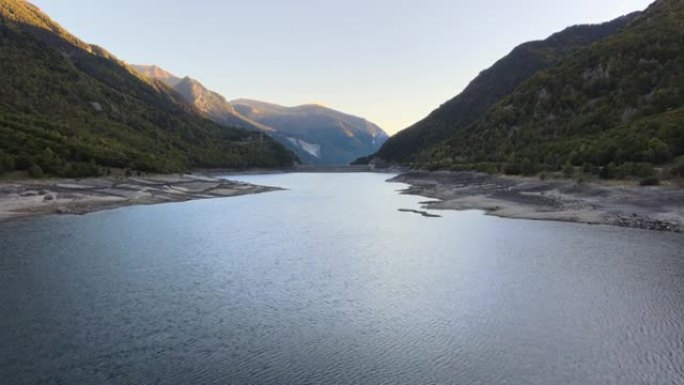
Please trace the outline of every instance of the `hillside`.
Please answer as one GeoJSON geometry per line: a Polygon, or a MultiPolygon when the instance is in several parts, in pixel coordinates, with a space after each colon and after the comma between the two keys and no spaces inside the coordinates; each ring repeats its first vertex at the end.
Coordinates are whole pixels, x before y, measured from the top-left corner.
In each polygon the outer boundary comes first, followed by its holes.
{"type": "Polygon", "coordinates": [[[184,101],[192,105],[206,117],[219,124],[231,127],[236,127],[251,130],[257,130],[267,132],[272,131],[272,129],[249,120],[241,116],[227,100],[221,95],[208,89],[200,82],[187,76],[183,78],[177,76],[155,65],[131,65],[131,67],[145,76],[153,80],[158,80],[172,88],[182,96],[184,101]]]}
{"type": "Polygon", "coordinates": [[[231,102],[237,111],[242,115],[255,122],[274,128],[280,136],[304,149],[314,158],[314,163],[325,164],[348,164],[359,157],[371,154],[378,150],[388,137],[386,133],[378,126],[364,119],[337,111],[323,106],[311,104],[294,107],[285,107],[269,103],[245,99],[239,99],[231,102]]]}
{"type": "Polygon", "coordinates": [[[198,109],[208,118],[220,124],[264,132],[296,154],[303,163],[312,164],[346,164],[359,157],[371,154],[378,150],[387,138],[386,133],[377,126],[361,118],[316,105],[308,105],[289,108],[270,103],[245,99],[228,101],[221,95],[208,89],[200,82],[189,77],[180,78],[156,66],[144,65],[131,66],[149,78],[159,80],[172,87],[188,102],[198,109]]]}
{"type": "Polygon", "coordinates": [[[517,47],[509,54],[481,73],[458,95],[445,103],[424,119],[391,137],[374,156],[393,163],[409,163],[423,150],[444,140],[466,128],[474,122],[495,103],[503,97],[509,94],[524,81],[540,70],[552,67],[576,51],[608,36],[620,30],[639,14],[634,13],[603,24],[573,26],[555,34],[544,40],[525,43],[517,47]]]}
{"type": "Polygon", "coordinates": [[[195,107],[213,121],[223,125],[239,127],[251,130],[260,130],[266,132],[274,131],[272,129],[249,120],[240,115],[230,103],[226,101],[224,97],[217,93],[209,90],[196,80],[189,77],[184,77],[173,87],[184,99],[195,107]]]}
{"type": "Polygon", "coordinates": [[[648,174],[652,172],[651,164],[664,164],[684,154],[684,19],[684,0],[658,0],[621,32],[576,53],[553,68],[538,73],[498,103],[468,130],[435,147],[420,161],[419,166],[431,168],[456,168],[471,167],[528,173],[541,169],[557,170],[562,166],[582,166],[585,171],[601,172],[605,178],[627,174],[648,174]]]}
{"type": "Polygon", "coordinates": [[[221,126],[200,117],[197,110],[162,83],[141,77],[104,49],[87,44],[70,34],[34,6],[22,0],[0,0],[0,171],[29,170],[35,175],[45,173],[64,176],[80,176],[96,174],[106,168],[128,168],[142,171],[163,172],[180,171],[195,167],[267,167],[291,164],[295,158],[280,145],[253,133],[221,126]]]}
{"type": "Polygon", "coordinates": [[[147,77],[160,80],[165,83],[171,87],[175,87],[182,79],[163,69],[155,65],[129,65],[133,68],[147,77]]]}

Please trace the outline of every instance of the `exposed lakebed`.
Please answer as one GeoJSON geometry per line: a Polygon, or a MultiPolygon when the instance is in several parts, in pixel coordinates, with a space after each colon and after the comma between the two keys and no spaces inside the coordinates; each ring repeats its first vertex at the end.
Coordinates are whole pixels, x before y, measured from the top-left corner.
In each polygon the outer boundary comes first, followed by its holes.
{"type": "Polygon", "coordinates": [[[8,383],[171,384],[381,384],[668,384],[684,382],[684,241],[682,234],[567,223],[503,219],[472,211],[438,211],[439,217],[429,218],[399,209],[421,211],[421,197],[398,194],[406,185],[385,183],[391,174],[318,174],[234,175],[240,181],[288,189],[264,194],[119,209],[78,216],[50,216],[0,222],[0,378],[8,383]]]}

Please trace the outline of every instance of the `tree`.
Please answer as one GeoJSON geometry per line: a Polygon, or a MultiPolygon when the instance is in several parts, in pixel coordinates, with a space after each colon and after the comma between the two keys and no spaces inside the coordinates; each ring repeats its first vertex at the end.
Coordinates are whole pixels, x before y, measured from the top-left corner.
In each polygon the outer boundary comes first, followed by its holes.
{"type": "Polygon", "coordinates": [[[658,138],[652,138],[649,142],[649,148],[653,151],[653,155],[655,162],[660,163],[669,161],[673,157],[667,145],[658,138]]]}
{"type": "Polygon", "coordinates": [[[520,170],[523,175],[532,175],[536,172],[535,167],[531,160],[529,158],[525,157],[521,162],[520,166],[520,170]]]}
{"type": "Polygon", "coordinates": [[[45,175],[41,167],[36,164],[33,164],[28,170],[29,176],[33,178],[41,178],[45,175]]]}
{"type": "Polygon", "coordinates": [[[615,164],[613,163],[609,163],[609,164],[601,168],[601,170],[599,174],[602,179],[612,179],[614,178],[615,170],[615,164]]]}
{"type": "Polygon", "coordinates": [[[15,165],[14,158],[9,154],[5,154],[1,149],[0,152],[0,174],[13,171],[15,169],[15,165]]]}
{"type": "Polygon", "coordinates": [[[574,167],[568,159],[563,168],[563,174],[565,178],[572,178],[574,174],[574,167]]]}

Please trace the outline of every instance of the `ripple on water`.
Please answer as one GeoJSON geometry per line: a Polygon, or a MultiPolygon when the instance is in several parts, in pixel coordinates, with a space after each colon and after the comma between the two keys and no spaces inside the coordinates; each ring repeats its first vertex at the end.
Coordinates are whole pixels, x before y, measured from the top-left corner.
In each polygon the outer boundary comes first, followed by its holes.
{"type": "Polygon", "coordinates": [[[254,196],[122,209],[78,217],[50,217],[0,224],[0,378],[8,383],[169,384],[672,384],[684,384],[684,240],[681,235],[606,227],[492,218],[476,212],[441,212],[439,220],[399,212],[400,207],[419,210],[421,198],[396,194],[397,185],[383,183],[387,176],[376,174],[295,174],[242,177],[245,181],[285,187],[290,190],[254,196]]]}

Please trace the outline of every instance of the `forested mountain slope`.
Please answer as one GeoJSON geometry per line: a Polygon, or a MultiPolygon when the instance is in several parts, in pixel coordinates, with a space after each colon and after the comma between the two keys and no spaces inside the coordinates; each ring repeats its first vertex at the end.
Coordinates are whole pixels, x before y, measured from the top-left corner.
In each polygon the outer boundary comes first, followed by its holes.
{"type": "Polygon", "coordinates": [[[374,156],[388,162],[397,163],[409,163],[423,150],[444,140],[458,132],[465,129],[479,118],[496,102],[510,93],[523,82],[540,70],[552,67],[579,49],[586,47],[619,31],[639,14],[634,13],[603,24],[593,25],[581,25],[570,27],[543,40],[524,43],[517,47],[509,54],[481,73],[457,96],[445,103],[424,119],[391,137],[374,156]]]}
{"type": "Polygon", "coordinates": [[[264,167],[290,165],[295,157],[280,145],[257,134],[221,126],[199,116],[195,108],[185,103],[179,95],[160,82],[146,80],[103,49],[87,44],[70,34],[30,3],[20,0],[0,0],[0,171],[25,170],[68,176],[94,175],[106,168],[127,168],[145,171],[165,172],[186,170],[193,167],[264,167]]]}
{"type": "Polygon", "coordinates": [[[432,149],[421,159],[419,166],[431,168],[461,168],[468,165],[486,164],[512,172],[521,171],[527,173],[542,168],[557,169],[563,165],[598,167],[606,170],[619,169],[629,175],[650,164],[664,164],[684,154],[684,0],[658,0],[622,31],[574,54],[553,68],[538,73],[498,103],[470,128],[432,149]]]}

